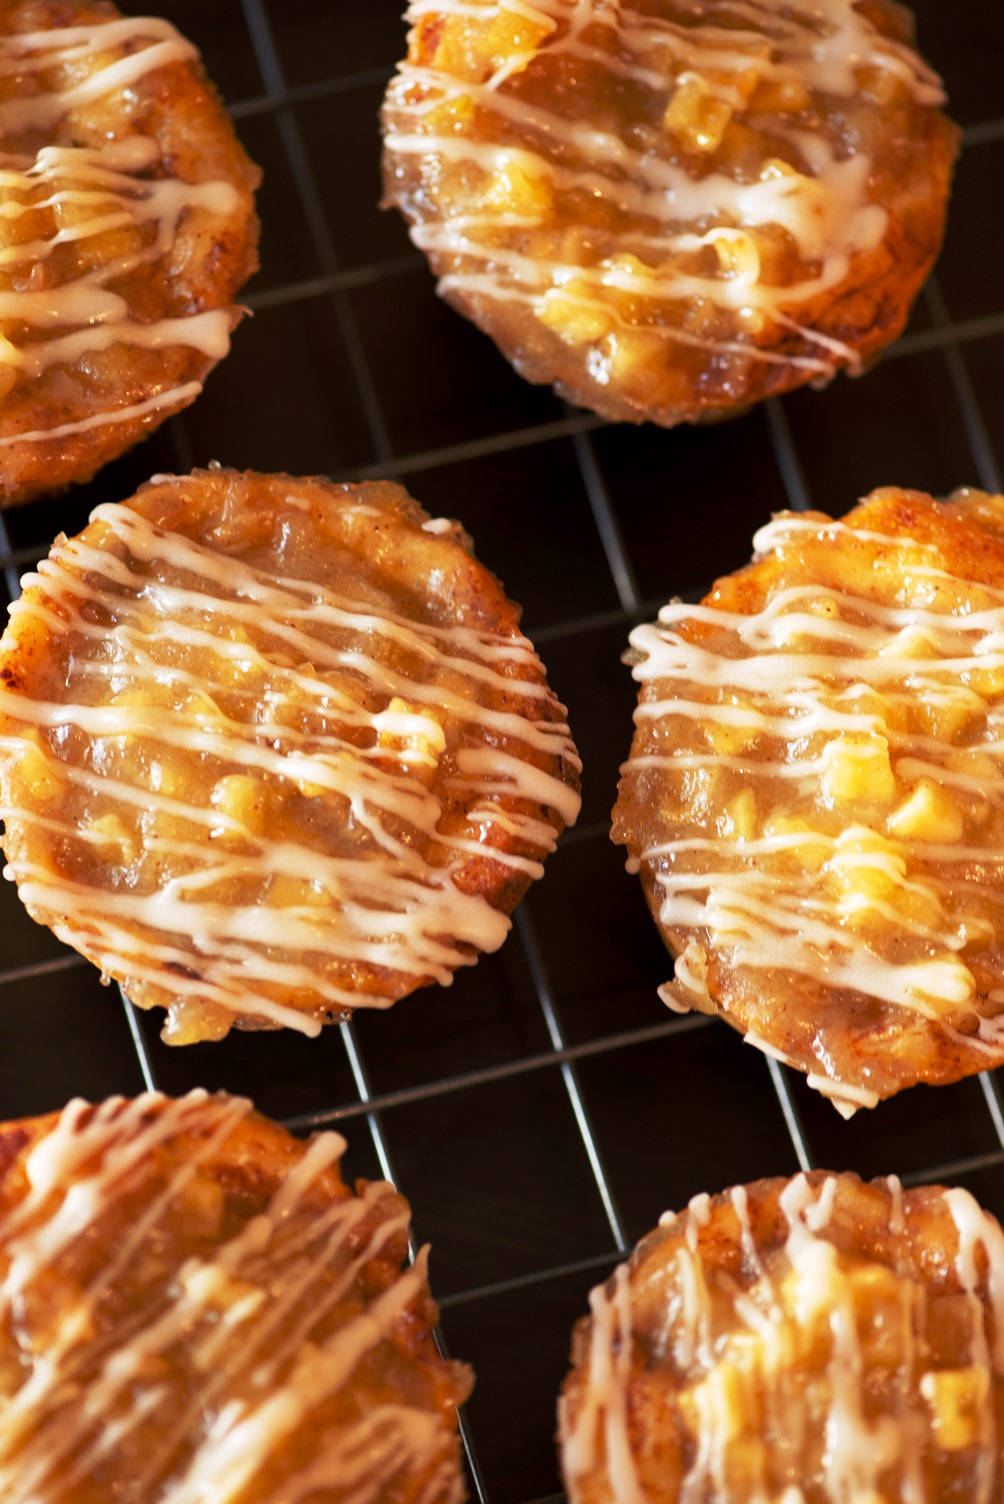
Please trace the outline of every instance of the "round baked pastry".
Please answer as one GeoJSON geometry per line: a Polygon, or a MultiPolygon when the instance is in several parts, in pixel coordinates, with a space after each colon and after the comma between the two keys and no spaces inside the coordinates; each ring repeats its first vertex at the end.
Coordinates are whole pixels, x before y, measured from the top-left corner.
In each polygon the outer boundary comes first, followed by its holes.
{"type": "Polygon", "coordinates": [[[323,1022],[357,1006],[384,1007],[424,983],[441,982],[503,942],[512,910],[579,809],[578,763],[564,715],[499,583],[477,562],[458,524],[428,517],[400,487],[385,482],[354,486],[219,470],[155,478],[127,503],[100,505],[79,537],[58,540],[15,604],[0,649],[0,785],[7,869],[29,911],[122,984],[133,1003],[167,1008],[165,1039],[179,1043],[222,1036],[231,1027],[292,1027],[316,1035],[323,1022]]]}
{"type": "Polygon", "coordinates": [[[175,1101],[155,1093],[93,1105],[74,1100],[62,1113],[0,1126],[0,1489],[6,1504],[159,1504],[292,1504],[309,1499],[317,1504],[457,1504],[462,1498],[455,1409],[472,1387],[467,1368],[439,1357],[431,1333],[438,1315],[427,1286],[427,1248],[407,1267],[409,1207],[389,1183],[361,1181],[355,1196],[343,1184],[337,1166],[345,1141],[329,1132],[302,1144],[239,1099],[197,1091],[175,1101]]]}
{"type": "Polygon", "coordinates": [[[82,481],[196,397],[208,372],[225,353],[240,313],[232,299],[257,265],[257,225],[252,198],[261,174],[245,155],[190,43],[164,20],[123,16],[102,0],[0,0],[0,504],[14,503],[82,481]]]}
{"type": "Polygon", "coordinates": [[[641,685],[634,740],[614,811],[613,840],[625,845],[677,967],[663,997],[671,1007],[719,1013],[761,1048],[800,1069],[846,1113],[920,1081],[943,1083],[1004,1061],[1004,498],[968,491],[945,503],[892,488],[875,492],[840,522],[816,512],[782,514],[755,536],[753,565],[719,581],[701,606],[673,602],[631,636],[634,673],[641,685]]]}
{"type": "Polygon", "coordinates": [[[486,331],[521,374],[610,419],[670,424],[732,414],[757,400],[861,365],[896,336],[939,248],[957,133],[941,112],[940,81],[911,50],[909,12],[887,0],[826,0],[808,7],[729,0],[640,0],[632,7],[604,3],[414,0],[407,57],[388,89],[383,113],[385,202],[401,209],[448,302],[486,331]]]}
{"type": "Polygon", "coordinates": [[[561,1458],[571,1504],[736,1504],[769,1499],[791,1504],[1000,1498],[1002,1485],[1000,1417],[1004,1412],[1004,1238],[999,1225],[965,1190],[924,1187],[903,1191],[894,1178],[863,1184],[855,1175],[815,1172],[696,1197],[679,1217],[669,1214],[590,1300],[591,1317],[580,1322],[573,1337],[571,1369],[559,1408],[561,1458]]]}

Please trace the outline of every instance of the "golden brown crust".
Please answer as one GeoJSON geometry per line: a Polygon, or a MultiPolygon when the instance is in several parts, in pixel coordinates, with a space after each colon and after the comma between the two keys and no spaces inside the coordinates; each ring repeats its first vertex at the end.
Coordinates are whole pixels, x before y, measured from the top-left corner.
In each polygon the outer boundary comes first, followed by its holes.
{"type": "Polygon", "coordinates": [[[998,807],[1002,673],[997,637],[1004,598],[1004,500],[970,492],[942,505],[921,494],[887,487],[835,524],[818,513],[782,516],[759,536],[755,563],[720,581],[699,608],[670,605],[659,628],[636,635],[635,674],[643,680],[631,758],[623,773],[612,832],[639,865],[647,899],[678,966],[670,1004],[719,1013],[753,1041],[809,1074],[810,1082],[852,1109],[920,1081],[943,1083],[1004,1061],[1000,1023],[1004,920],[999,897],[1004,845],[1004,815],[998,807]]]}
{"type": "Polygon", "coordinates": [[[258,263],[254,195],[261,173],[247,158],[193,48],[163,22],[125,21],[112,4],[6,0],[0,9],[0,149],[25,177],[4,187],[3,197],[38,207],[2,222],[0,242],[9,253],[0,287],[21,300],[10,304],[2,329],[16,353],[0,365],[0,505],[15,503],[85,480],[195,398],[242,315],[233,300],[258,263]],[[131,58],[138,60],[122,84],[95,88],[93,78],[131,58]],[[36,322],[32,296],[63,299],[56,321],[36,322]],[[13,40],[28,32],[45,34],[45,44],[28,49],[28,73],[13,40]],[[117,331],[108,345],[86,331],[88,324],[117,331]],[[30,242],[45,249],[23,261],[17,246],[30,242]],[[64,27],[68,38],[62,51],[54,50],[64,27]]]}
{"type": "Polygon", "coordinates": [[[338,487],[328,481],[215,470],[154,480],[125,506],[100,508],[78,540],[57,540],[50,563],[27,581],[0,650],[0,773],[7,857],[29,911],[119,981],[136,1004],[168,1008],[167,1037],[176,1043],[222,1035],[231,1026],[320,1028],[321,1022],[354,1006],[384,1006],[500,945],[513,909],[578,806],[578,765],[563,713],[501,587],[473,557],[469,539],[455,523],[430,519],[400,487],[385,483],[338,487]]]}
{"type": "Polygon", "coordinates": [[[591,1302],[592,1316],[577,1325],[559,1413],[563,1468],[572,1504],[674,1504],[692,1497],[714,1504],[783,1497],[794,1481],[805,1504],[825,1504],[849,1496],[878,1499],[997,1497],[1001,1486],[999,1435],[1004,1412],[1000,1289],[1004,1244],[999,1225],[963,1191],[924,1186],[904,1191],[894,1179],[862,1183],[855,1175],[816,1171],[792,1179],[767,1179],[711,1197],[699,1195],[680,1216],[667,1215],[591,1302]]]}
{"type": "Polygon", "coordinates": [[[385,202],[402,211],[448,302],[486,331],[523,376],[611,419],[671,424],[732,415],[756,401],[867,361],[898,335],[940,245],[957,132],[939,111],[939,83],[907,46],[908,14],[897,5],[830,0],[809,15],[771,4],[738,8],[725,0],[698,7],[676,0],[645,0],[630,10],[541,0],[532,7],[482,6],[475,11],[444,0],[436,10],[414,6],[408,55],[388,90],[383,113],[385,202]]]}
{"type": "Polygon", "coordinates": [[[8,1504],[96,1504],[111,1497],[139,1504],[179,1497],[197,1476],[203,1496],[219,1488],[236,1504],[267,1504],[308,1495],[327,1504],[349,1496],[405,1504],[428,1497],[451,1504],[462,1498],[454,1410],[471,1389],[468,1370],[439,1358],[431,1334],[437,1315],[425,1278],[424,1259],[406,1271],[409,1207],[390,1185],[360,1183],[356,1197],[340,1181],[336,1135],[302,1144],[239,1100],[197,1092],[176,1101],[156,1094],[90,1106],[74,1101],[63,1112],[0,1126],[0,1393],[7,1421],[0,1429],[0,1474],[8,1504]],[[352,1460],[362,1445],[371,1460],[361,1495],[352,1460]]]}

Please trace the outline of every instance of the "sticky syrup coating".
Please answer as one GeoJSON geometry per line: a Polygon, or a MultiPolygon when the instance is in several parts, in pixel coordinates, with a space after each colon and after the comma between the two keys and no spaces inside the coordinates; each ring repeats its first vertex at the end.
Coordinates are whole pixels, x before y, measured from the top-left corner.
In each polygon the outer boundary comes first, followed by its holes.
{"type": "Polygon", "coordinates": [[[196,397],[243,313],[233,300],[258,263],[254,192],[262,175],[245,153],[193,47],[162,21],[123,18],[113,4],[39,0],[3,0],[0,4],[0,148],[5,158],[0,204],[18,211],[0,216],[0,505],[13,504],[84,481],[196,397]]]}
{"type": "Polygon", "coordinates": [[[838,523],[819,513],[782,514],[756,536],[754,563],[719,582],[700,607],[671,603],[656,624],[633,633],[631,656],[640,685],[635,734],[613,815],[613,839],[625,846],[677,967],[663,994],[670,1007],[718,1013],[757,1045],[800,1069],[846,1112],[919,1082],[944,1083],[1004,1061],[1001,869],[1004,849],[1001,736],[1004,713],[1004,499],[969,491],[946,503],[889,487],[874,493],[838,523]]]}
{"type": "Polygon", "coordinates": [[[762,1499],[825,1504],[852,1497],[888,1504],[903,1499],[997,1498],[1001,1489],[1000,1426],[1004,1410],[1000,1298],[1004,1251],[1000,1227],[966,1192],[927,1186],[903,1191],[894,1180],[863,1183],[855,1176],[817,1171],[790,1179],[768,1179],[718,1195],[696,1197],[678,1217],[668,1214],[604,1287],[593,1292],[590,1317],[577,1324],[559,1413],[562,1464],[571,1504],[674,1504],[693,1497],[710,1504],[762,1499]]]}
{"type": "Polygon", "coordinates": [[[458,524],[429,518],[401,487],[384,482],[345,487],[327,481],[215,470],[154,479],[126,504],[100,507],[77,539],[59,539],[36,575],[27,577],[0,647],[0,778],[8,868],[30,913],[119,981],[136,1005],[168,1009],[164,1037],[175,1044],[222,1036],[231,1027],[292,1027],[311,1034],[355,1006],[384,1007],[502,944],[512,910],[579,809],[578,764],[565,719],[532,646],[518,631],[519,610],[478,560],[458,524]]]}
{"type": "Polygon", "coordinates": [[[458,1504],[462,1496],[454,1407],[467,1397],[472,1377],[462,1364],[440,1360],[431,1335],[437,1316],[426,1276],[426,1252],[407,1269],[409,1206],[390,1184],[360,1182],[354,1196],[341,1181],[338,1159],[345,1142],[330,1134],[307,1147],[238,1099],[196,1092],[175,1101],[158,1095],[69,1105],[63,1112],[0,1126],[0,1473],[6,1504],[99,1504],[113,1497],[127,1504],[212,1497],[240,1504],[357,1499],[368,1504],[458,1504]]]}
{"type": "Polygon", "coordinates": [[[855,371],[898,335],[940,245],[957,132],[942,114],[939,81],[912,51],[910,15],[887,0],[828,0],[809,15],[767,0],[752,6],[647,0],[631,7],[538,0],[529,5],[428,3],[411,5],[407,56],[387,91],[383,113],[385,203],[402,211],[448,302],[488,334],[522,376],[610,419],[672,424],[726,416],[806,382],[823,383],[842,367],[855,371]]]}

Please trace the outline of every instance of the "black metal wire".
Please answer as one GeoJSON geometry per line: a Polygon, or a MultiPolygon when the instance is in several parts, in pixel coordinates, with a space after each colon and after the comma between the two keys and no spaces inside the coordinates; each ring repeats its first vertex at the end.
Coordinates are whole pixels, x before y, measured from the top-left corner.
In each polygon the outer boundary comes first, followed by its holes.
{"type": "MultiPolygon", "coordinates": [[[[511,425],[399,445],[377,374],[378,362],[353,298],[373,289],[391,296],[422,262],[410,249],[345,266],[337,253],[324,204],[329,187],[319,182],[299,122],[299,111],[332,100],[366,99],[390,70],[357,65],[342,44],[341,7],[330,6],[331,59],[316,79],[289,84],[282,46],[304,12],[296,5],[244,0],[232,6],[234,27],[241,23],[261,76],[262,93],[230,102],[236,122],[274,120],[319,273],[249,293],[247,303],[263,319],[315,298],[329,301],[368,433],[371,458],[334,476],[339,479],[442,477],[513,455],[529,464],[537,452],[568,449],[602,550],[609,590],[533,632],[538,647],[578,663],[611,635],[624,641],[632,621],[658,608],[629,539],[601,419],[558,406],[532,418],[516,408],[511,425]]],[[[390,1125],[483,1092],[520,1084],[535,1097],[557,1079],[570,1112],[586,1173],[602,1209],[594,1246],[453,1288],[440,1299],[446,1320],[468,1318],[523,1296],[581,1285],[603,1278],[629,1248],[642,1213],[628,1210],[609,1148],[610,1129],[595,1103],[595,1071],[602,1065],[614,1080],[626,1079],[640,1052],[721,1049],[722,1027],[699,1016],[673,1017],[653,999],[650,1021],[638,1027],[613,1005],[593,1034],[568,1014],[551,964],[562,937],[551,946],[531,904],[520,915],[508,940],[515,970],[533,992],[539,1031],[528,1045],[494,1059],[452,1065],[440,1075],[426,1067],[413,1082],[380,1086],[374,1077],[386,1064],[362,1044],[353,1025],[341,1026],[353,1094],[283,1114],[295,1132],[366,1121],[382,1174],[398,1179],[401,1141],[390,1125]]],[[[1004,336],[1004,308],[954,321],[937,281],[924,294],[931,326],[912,330],[887,355],[896,364],[932,354],[943,362],[975,474],[986,488],[1000,488],[1002,471],[990,423],[974,387],[969,357],[979,344],[1004,336]]],[[[558,1498],[543,1462],[525,1489],[504,1463],[504,1420],[480,1407],[478,1389],[463,1424],[470,1483],[481,1504],[553,1504],[558,1498]]],[[[997,1077],[981,1075],[974,1105],[966,1098],[973,1139],[987,1144],[909,1167],[904,1181],[999,1173],[1004,1162],[1004,1106],[997,1077]]],[[[799,510],[813,504],[807,462],[784,402],[771,401],[764,408],[766,447],[780,477],[779,503],[799,510]]],[[[807,1169],[817,1162],[815,1104],[786,1068],[769,1059],[769,1094],[794,1162],[807,1169]]],[[[46,554],[54,512],[37,511],[35,533],[0,523],[0,560],[11,597],[17,590],[17,570],[46,554]]],[[[0,973],[0,1008],[16,986],[70,972],[84,964],[70,954],[25,960],[13,942],[0,973]]],[[[722,1114],[721,1101],[693,1101],[693,1141],[664,1145],[678,1182],[699,1187],[707,1132],[699,1114],[722,1114]]],[[[601,866],[608,836],[603,811],[595,809],[565,841],[566,860],[601,866]]],[[[166,1078],[163,1060],[127,1004],[126,1025],[142,1081],[151,1088],[166,1078]]],[[[986,149],[1004,137],[1004,119],[971,123],[964,136],[965,150],[986,149]]],[[[486,1168],[518,1215],[519,1188],[507,1184],[506,1124],[499,1124],[499,1161],[486,1168]]],[[[180,463],[191,463],[191,446],[183,418],[175,420],[173,441],[180,463]]],[[[482,1355],[482,1383],[492,1394],[492,1352],[482,1355]]],[[[540,1437],[553,1433],[553,1414],[539,1417],[540,1437]]],[[[414,1167],[401,1171],[402,1188],[410,1196],[414,1167]]],[[[368,103],[358,130],[375,130],[368,103]]],[[[689,548],[685,517],[680,532],[681,557],[689,548]]],[[[560,569],[560,562],[542,557],[540,569],[560,569]]],[[[558,1219],[573,1210],[567,1202],[553,1209],[558,1219]]],[[[507,1006],[523,1002],[514,983],[507,1006]]],[[[513,1448],[527,1447],[527,1437],[512,1437],[513,1448]]],[[[541,1157],[555,1152],[551,1143],[540,1143],[541,1157]]],[[[671,1089],[687,1093],[685,1080],[671,1089]]]]}

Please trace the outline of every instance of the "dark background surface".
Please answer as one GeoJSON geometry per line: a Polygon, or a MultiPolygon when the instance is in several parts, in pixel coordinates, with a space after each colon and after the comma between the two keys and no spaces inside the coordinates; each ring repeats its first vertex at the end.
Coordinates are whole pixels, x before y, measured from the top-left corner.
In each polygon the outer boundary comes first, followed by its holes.
{"type": "Polygon", "coordinates": [[[1004,427],[1004,85],[1004,9],[997,0],[924,0],[916,7],[921,50],[943,75],[964,137],[944,254],[904,339],[868,377],[798,394],[721,428],[668,431],[608,427],[516,378],[487,340],[437,301],[430,276],[396,216],[379,212],[378,103],[405,40],[398,0],[182,0],[163,9],[200,47],[249,151],[264,167],[262,269],[246,291],[253,312],[197,404],[82,490],[8,514],[7,586],[46,552],[57,530],[76,531],[96,503],[126,498],[151,473],[215,461],[241,468],[401,479],[430,512],[458,516],[515,599],[568,712],[585,765],[583,814],[521,910],[508,944],[455,981],[315,1039],[253,1034],[173,1052],[158,1041],[158,1019],[135,1016],[89,966],[25,917],[11,885],[0,886],[0,1119],[59,1108],[71,1096],[208,1086],[240,1091],[299,1131],[336,1122],[349,1140],[349,1175],[391,1175],[412,1202],[417,1240],[432,1242],[431,1272],[449,1352],[474,1364],[479,1379],[465,1419],[472,1493],[498,1504],[544,1499],[558,1492],[553,1411],[574,1320],[586,1310],[587,1292],[666,1208],[744,1180],[811,1166],[965,1184],[997,1215],[1004,1213],[1004,1121],[999,1072],[936,1091],[920,1087],[850,1122],[719,1023],[667,1013],[654,991],[671,970],[639,892],[607,834],[619,763],[627,753],[635,688],[620,659],[630,627],[672,595],[700,589],[749,558],[751,533],[780,507],[811,503],[839,514],[880,483],[946,493],[965,483],[1000,490],[1004,427]]]}

